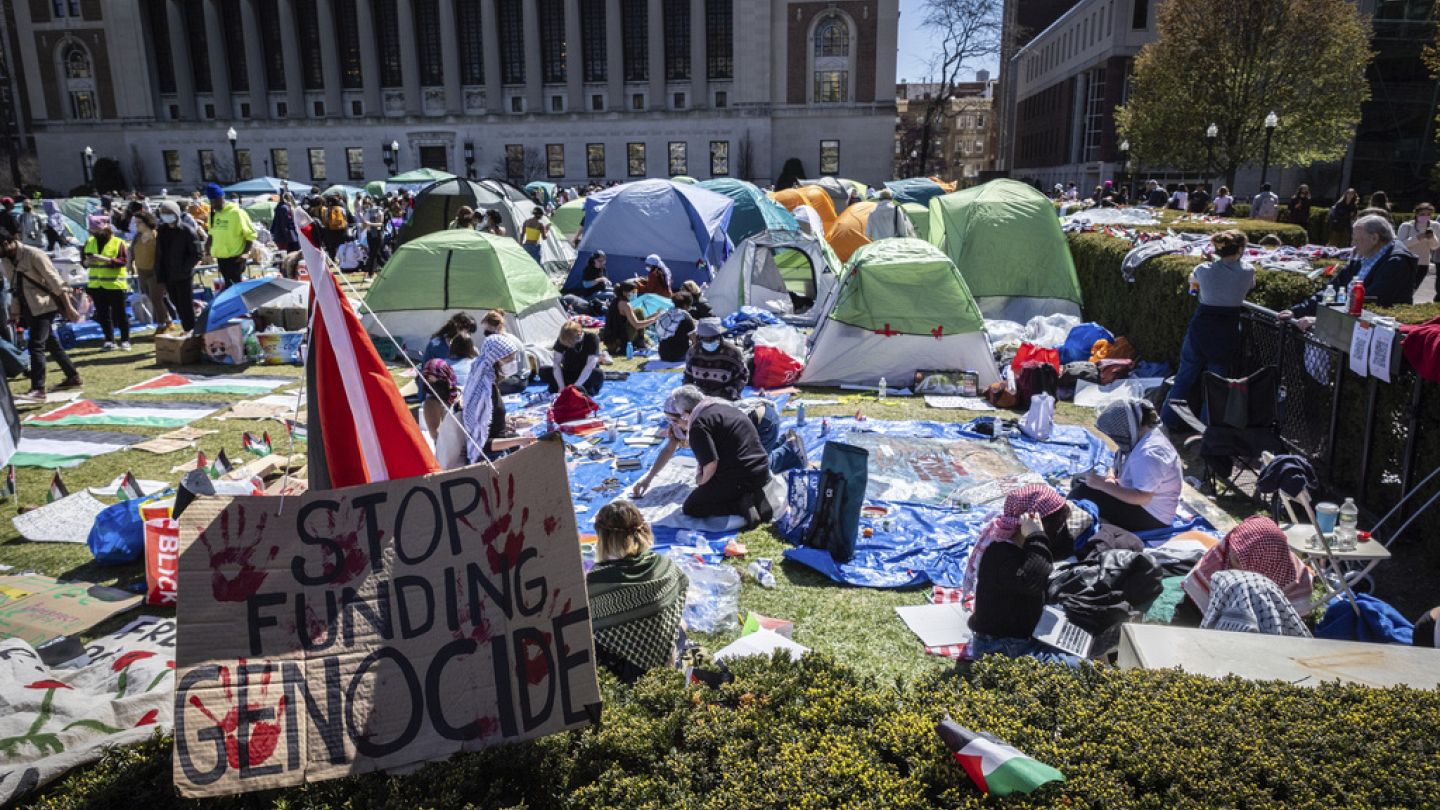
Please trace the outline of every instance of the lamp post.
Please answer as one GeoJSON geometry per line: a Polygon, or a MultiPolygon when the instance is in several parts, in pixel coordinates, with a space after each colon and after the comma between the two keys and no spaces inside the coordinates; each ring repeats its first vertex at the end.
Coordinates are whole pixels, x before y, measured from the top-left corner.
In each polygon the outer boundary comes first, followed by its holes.
{"type": "Polygon", "coordinates": [[[473,141],[465,141],[463,147],[463,154],[466,167],[466,175],[468,179],[474,179],[475,148],[473,141]]]}
{"type": "Polygon", "coordinates": [[[1121,166],[1123,178],[1123,182],[1126,192],[1126,199],[1132,204],[1134,204],[1133,197],[1134,190],[1131,186],[1131,180],[1129,168],[1129,162],[1130,142],[1125,138],[1119,145],[1121,166]]]}
{"type": "Polygon", "coordinates": [[[396,174],[394,163],[394,156],[388,143],[382,143],[382,153],[384,162],[390,175],[396,174]]]}
{"type": "Polygon", "coordinates": [[[1262,187],[1266,184],[1270,155],[1271,140],[1274,132],[1278,125],[1278,115],[1272,110],[1264,120],[1264,124],[1266,135],[1262,163],[1261,185],[1262,187]]]}
{"type": "Polygon", "coordinates": [[[392,140],[390,147],[391,152],[393,156],[394,166],[394,170],[397,175],[399,173],[400,165],[399,161],[400,147],[398,140],[392,140]]]}
{"type": "Polygon", "coordinates": [[[1214,147],[1215,141],[1218,136],[1218,125],[1212,122],[1207,128],[1205,133],[1207,148],[1206,183],[1209,183],[1214,174],[1214,147]]]}
{"type": "Polygon", "coordinates": [[[93,175],[94,151],[87,144],[82,153],[82,166],[85,186],[94,194],[93,175]]]}
{"type": "Polygon", "coordinates": [[[238,160],[238,150],[237,146],[238,138],[238,132],[232,127],[227,128],[226,135],[229,142],[232,154],[232,174],[235,181],[237,182],[243,179],[240,175],[240,168],[238,160]]]}

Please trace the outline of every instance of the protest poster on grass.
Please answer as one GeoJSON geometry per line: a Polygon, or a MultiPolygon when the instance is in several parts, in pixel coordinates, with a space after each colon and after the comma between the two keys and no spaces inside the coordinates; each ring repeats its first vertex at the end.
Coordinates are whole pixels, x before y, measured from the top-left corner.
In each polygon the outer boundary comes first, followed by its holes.
{"type": "Polygon", "coordinates": [[[403,769],[475,748],[524,740],[586,725],[599,718],[599,695],[579,543],[560,441],[546,440],[499,461],[429,476],[288,496],[198,499],[182,516],[173,774],[182,794],[195,798],[293,785],[375,770],[403,769]]]}

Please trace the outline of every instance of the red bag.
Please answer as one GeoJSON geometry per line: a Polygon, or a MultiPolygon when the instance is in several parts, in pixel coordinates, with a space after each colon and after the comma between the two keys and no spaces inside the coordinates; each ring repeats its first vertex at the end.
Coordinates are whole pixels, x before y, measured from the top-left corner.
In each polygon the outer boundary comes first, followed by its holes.
{"type": "Polygon", "coordinates": [[[1058,378],[1060,371],[1060,359],[1058,349],[1044,348],[1028,343],[1022,343],[1012,363],[1012,372],[1017,380],[1022,368],[1026,362],[1033,361],[1047,363],[1054,367],[1058,378]]]}
{"type": "Polygon", "coordinates": [[[1096,364],[1100,375],[1100,385],[1107,385],[1121,379],[1128,378],[1132,372],[1134,364],[1133,359],[1102,359],[1096,364]]]}
{"type": "Polygon", "coordinates": [[[144,534],[147,589],[146,605],[175,605],[177,599],[179,542],[178,537],[178,521],[167,517],[145,521],[144,534]]]}
{"type": "Polygon", "coordinates": [[[562,391],[549,409],[550,420],[556,424],[560,424],[587,419],[598,413],[600,409],[598,404],[580,387],[572,385],[562,391]]]}
{"type": "Polygon", "coordinates": [[[799,378],[805,364],[776,347],[761,345],[754,348],[754,373],[751,380],[752,387],[759,389],[775,389],[793,385],[799,378]]]}

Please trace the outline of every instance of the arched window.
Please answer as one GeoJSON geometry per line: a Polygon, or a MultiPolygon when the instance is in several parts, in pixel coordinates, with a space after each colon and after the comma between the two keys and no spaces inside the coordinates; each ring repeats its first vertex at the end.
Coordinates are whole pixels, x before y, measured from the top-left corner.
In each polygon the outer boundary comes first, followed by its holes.
{"type": "Polygon", "coordinates": [[[87,120],[99,117],[98,101],[95,91],[92,59],[87,49],[77,41],[69,40],[60,45],[57,55],[59,71],[63,78],[69,104],[68,114],[71,119],[87,120]]]}
{"type": "Polygon", "coordinates": [[[812,79],[809,98],[816,103],[844,103],[852,100],[850,79],[853,69],[852,48],[853,34],[851,20],[841,12],[832,10],[821,14],[814,24],[812,37],[814,45],[811,53],[812,79]]]}
{"type": "Polygon", "coordinates": [[[838,17],[832,16],[819,23],[815,30],[815,57],[849,57],[849,28],[845,21],[838,17]]]}
{"type": "Polygon", "coordinates": [[[92,70],[89,55],[81,46],[73,44],[66,48],[63,57],[66,80],[85,79],[92,79],[92,70]]]}

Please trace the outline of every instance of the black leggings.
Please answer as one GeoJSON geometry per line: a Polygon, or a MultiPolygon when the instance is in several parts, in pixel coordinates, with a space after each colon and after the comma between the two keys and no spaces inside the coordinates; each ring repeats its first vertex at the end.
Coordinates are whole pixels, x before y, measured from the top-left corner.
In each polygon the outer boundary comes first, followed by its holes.
{"type": "MultiPolygon", "coordinates": [[[[760,508],[766,501],[764,489],[765,484],[742,486],[736,483],[713,480],[695,488],[684,501],[681,509],[685,515],[697,518],[734,515],[747,518],[750,507],[760,508]]],[[[761,520],[769,520],[768,515],[762,513],[761,520]]]]}
{"type": "Polygon", "coordinates": [[[1109,494],[1098,491],[1082,483],[1077,483],[1072,487],[1067,500],[1090,500],[1098,506],[1102,522],[1111,524],[1134,533],[1156,529],[1167,528],[1169,524],[1163,523],[1141,506],[1126,503],[1109,494]]]}
{"type": "Polygon", "coordinates": [[[88,292],[95,304],[95,318],[101,327],[105,342],[113,342],[113,332],[118,328],[120,341],[129,342],[129,322],[126,310],[127,291],[101,288],[89,288],[88,292]]]}

